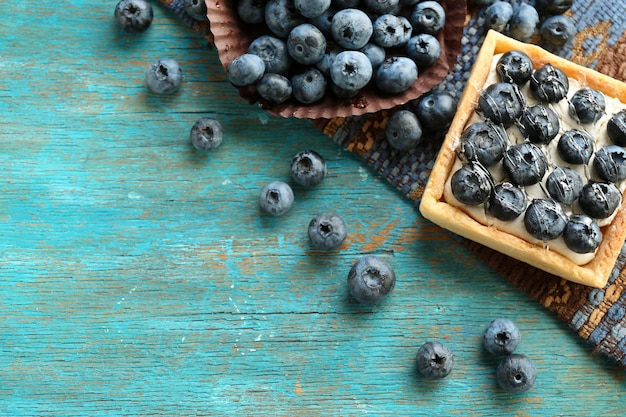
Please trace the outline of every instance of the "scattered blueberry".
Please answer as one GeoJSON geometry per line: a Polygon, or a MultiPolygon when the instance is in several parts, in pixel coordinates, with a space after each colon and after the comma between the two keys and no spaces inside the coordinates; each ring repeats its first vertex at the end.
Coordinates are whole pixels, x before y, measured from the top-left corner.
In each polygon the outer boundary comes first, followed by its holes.
{"type": "Polygon", "coordinates": [[[511,320],[504,318],[499,318],[492,321],[487,327],[483,335],[483,345],[489,353],[501,355],[507,355],[513,353],[521,341],[521,336],[518,328],[511,320]]]}
{"type": "Polygon", "coordinates": [[[488,120],[483,122],[477,122],[472,124],[465,129],[461,136],[460,149],[462,153],[461,157],[467,160],[476,160],[486,167],[491,167],[501,160],[508,145],[508,140],[506,132],[501,126],[488,120]]]}
{"type": "Polygon", "coordinates": [[[257,54],[247,53],[236,57],[231,61],[227,67],[227,78],[232,84],[239,87],[254,84],[264,75],[266,67],[264,62],[257,54]]]}
{"type": "Polygon", "coordinates": [[[569,80],[566,74],[561,70],[548,63],[545,64],[534,72],[530,79],[530,91],[540,101],[551,103],[555,103],[566,97],[569,87],[569,80]]]}
{"type": "Polygon", "coordinates": [[[513,8],[510,3],[503,1],[497,1],[490,5],[489,5],[485,11],[485,20],[489,28],[498,32],[503,33],[512,17],[513,13],[513,8]]]}
{"type": "Polygon", "coordinates": [[[353,90],[357,90],[366,86],[372,78],[373,70],[371,62],[363,52],[348,50],[338,54],[333,61],[330,71],[331,78],[334,84],[341,88],[353,90]]]}
{"type": "Polygon", "coordinates": [[[546,156],[539,147],[529,142],[522,142],[509,147],[506,151],[503,157],[503,167],[512,183],[519,185],[526,186],[536,184],[541,181],[547,171],[548,163],[546,156]]]}
{"type": "Polygon", "coordinates": [[[415,111],[424,129],[431,131],[439,131],[448,128],[452,121],[457,111],[457,101],[453,96],[445,92],[436,90],[431,90],[424,94],[418,99],[415,111]]]}
{"type": "Polygon", "coordinates": [[[454,361],[454,357],[450,349],[444,344],[438,341],[430,341],[423,344],[419,349],[416,355],[416,362],[418,371],[425,377],[432,380],[444,378],[449,375],[453,368],[454,361]]]}
{"type": "Polygon", "coordinates": [[[332,48],[325,53],[320,60],[315,65],[316,68],[321,71],[324,75],[329,76],[333,63],[335,59],[338,54],[344,51],[342,47],[342,49],[332,48]]]}
{"type": "Polygon", "coordinates": [[[172,94],[179,90],[182,83],[182,71],[176,60],[169,58],[163,58],[155,61],[149,66],[145,73],[145,80],[146,84],[151,91],[158,94],[172,94]]]}
{"type": "Polygon", "coordinates": [[[586,87],[576,91],[570,99],[570,104],[569,113],[581,123],[595,123],[604,115],[606,107],[606,102],[604,94],[592,88],[586,87]]]}
{"type": "Polygon", "coordinates": [[[527,208],[524,217],[524,225],[529,234],[539,240],[546,242],[557,238],[562,234],[568,219],[560,203],[552,199],[533,199],[527,208]]]}
{"type": "Polygon", "coordinates": [[[507,392],[512,393],[520,393],[529,390],[535,383],[537,373],[535,365],[527,356],[520,354],[514,354],[503,357],[496,370],[497,380],[500,387],[507,392]]]}
{"type": "Polygon", "coordinates": [[[287,38],[287,49],[291,57],[298,63],[308,65],[312,65],[318,62],[326,52],[326,39],[320,30],[310,23],[304,23],[292,29],[287,38]]]}
{"type": "Polygon", "coordinates": [[[477,162],[469,162],[455,172],[450,179],[451,190],[455,198],[463,204],[472,206],[484,203],[489,197],[493,189],[493,180],[488,170],[477,162]]]}
{"type": "Polygon", "coordinates": [[[579,197],[583,187],[583,181],[578,172],[571,168],[567,167],[556,167],[548,176],[546,182],[546,188],[550,197],[563,204],[570,205],[574,203],[579,197]]]}
{"type": "Polygon", "coordinates": [[[305,22],[306,18],[299,13],[295,7],[294,0],[268,0],[265,9],[265,22],[267,26],[273,34],[281,38],[286,38],[291,30],[295,27],[305,22]]]}
{"type": "Polygon", "coordinates": [[[509,36],[522,42],[530,42],[532,36],[536,33],[539,22],[540,21],[538,12],[533,6],[527,3],[519,3],[514,7],[512,16],[509,23],[509,36]]]}
{"type": "Polygon", "coordinates": [[[533,72],[533,64],[529,56],[523,52],[514,50],[505,53],[500,57],[496,65],[496,70],[502,82],[513,83],[522,86],[529,80],[533,72]]]}
{"type": "Polygon", "coordinates": [[[201,21],[208,21],[207,12],[207,8],[206,4],[204,0],[184,0],[184,6],[185,10],[194,20],[201,21]]]}
{"type": "Polygon", "coordinates": [[[572,21],[569,17],[562,15],[557,15],[547,19],[540,25],[541,46],[551,52],[557,53],[575,37],[576,29],[572,21]]]}
{"type": "Polygon", "coordinates": [[[571,216],[565,227],[563,234],[564,241],[569,249],[577,253],[590,253],[596,251],[602,240],[602,233],[599,226],[595,220],[588,216],[583,214],[576,214],[571,216]]]}
{"type": "Polygon", "coordinates": [[[280,216],[289,211],[293,204],[294,200],[294,195],[292,189],[287,183],[280,181],[274,181],[267,184],[262,188],[259,200],[261,209],[272,216],[280,216]]]}
{"type": "Polygon", "coordinates": [[[265,22],[265,11],[267,0],[237,0],[237,15],[243,22],[251,24],[260,24],[265,22]]]}
{"type": "Polygon", "coordinates": [[[536,5],[543,15],[558,15],[563,14],[571,8],[573,4],[573,0],[537,0],[536,5]]]}
{"type": "Polygon", "coordinates": [[[621,146],[626,146],[626,110],[621,110],[621,111],[613,115],[609,120],[607,124],[607,131],[608,135],[614,144],[621,146]]]}
{"type": "Polygon", "coordinates": [[[292,96],[292,89],[290,80],[286,77],[282,75],[274,73],[267,73],[257,82],[256,87],[257,91],[262,98],[270,102],[270,103],[281,104],[287,101],[292,96]]]}
{"type": "Polygon", "coordinates": [[[327,40],[332,39],[332,32],[331,28],[332,22],[333,17],[337,10],[333,7],[331,7],[320,15],[309,19],[309,23],[314,25],[323,33],[327,40]]]}
{"type": "Polygon", "coordinates": [[[274,36],[268,35],[262,35],[252,41],[247,52],[259,56],[263,61],[265,65],[265,71],[268,73],[275,73],[283,75],[286,75],[291,67],[293,62],[291,57],[288,52],[287,45],[285,41],[274,36]]]}
{"type": "Polygon", "coordinates": [[[400,46],[406,44],[412,33],[412,27],[408,19],[402,16],[397,16],[393,14],[385,14],[378,17],[373,23],[373,28],[372,41],[385,48],[390,48],[400,46]]]}
{"type": "Polygon", "coordinates": [[[415,33],[427,33],[433,35],[438,34],[444,26],[446,21],[446,15],[442,5],[435,1],[423,1],[416,4],[410,15],[409,19],[415,33]]]}
{"type": "Polygon", "coordinates": [[[517,85],[513,84],[500,82],[489,85],[481,94],[478,103],[481,113],[492,121],[506,126],[511,124],[520,117],[526,106],[526,99],[519,89],[517,85]]]}
{"type": "Polygon", "coordinates": [[[318,70],[314,68],[311,68],[302,73],[294,75],[291,79],[293,97],[300,102],[306,104],[310,104],[319,101],[324,97],[327,86],[327,81],[323,74],[318,70]]]}
{"type": "Polygon", "coordinates": [[[223,128],[219,121],[213,118],[207,117],[202,117],[195,122],[190,131],[190,139],[193,146],[199,150],[208,150],[216,148],[221,145],[223,138],[223,128]]]}
{"type": "Polygon", "coordinates": [[[347,231],[345,223],[341,216],[334,213],[323,213],[314,217],[310,222],[308,228],[308,234],[311,245],[316,248],[321,250],[328,251],[334,250],[340,247],[347,237],[347,231]]]}
{"type": "Polygon", "coordinates": [[[572,129],[563,133],[559,139],[557,146],[557,152],[564,161],[571,164],[587,164],[593,154],[594,144],[594,140],[589,133],[583,130],[572,129]]]}
{"type": "Polygon", "coordinates": [[[488,213],[492,216],[503,221],[510,221],[516,219],[525,211],[527,203],[527,198],[526,194],[522,188],[505,181],[500,183],[495,186],[493,191],[488,200],[486,208],[488,213]]]}
{"type": "Polygon", "coordinates": [[[415,62],[409,58],[400,56],[398,57],[391,57],[385,60],[376,73],[375,80],[376,85],[381,92],[391,94],[396,94],[406,91],[417,80],[418,72],[415,62]]]}
{"type": "Polygon", "coordinates": [[[291,164],[291,178],[298,184],[305,187],[312,187],[322,182],[327,173],[327,166],[323,157],[318,153],[312,150],[308,150],[297,153],[292,159],[291,164]]]}
{"type": "Polygon", "coordinates": [[[538,144],[547,144],[555,138],[559,132],[560,126],[560,119],[556,112],[546,105],[540,103],[536,105],[528,108],[521,114],[519,126],[522,134],[532,142],[538,144]]]}
{"type": "Polygon", "coordinates": [[[376,15],[391,14],[395,14],[399,12],[400,8],[400,4],[399,0],[362,0],[363,5],[367,10],[376,15]]]}
{"type": "Polygon", "coordinates": [[[399,110],[388,119],[385,129],[385,136],[391,147],[397,150],[404,151],[414,148],[420,143],[422,136],[422,131],[420,122],[414,112],[407,110],[399,110]]]}
{"type": "Polygon", "coordinates": [[[406,44],[407,56],[413,60],[419,68],[429,67],[437,61],[441,54],[441,45],[437,38],[429,34],[424,33],[411,37],[406,44]]]}
{"type": "Polygon", "coordinates": [[[366,13],[358,9],[349,9],[338,10],[333,17],[331,25],[332,36],[335,42],[345,48],[355,50],[364,47],[368,42],[373,32],[373,27],[372,22],[366,13]]]}
{"type": "Polygon", "coordinates": [[[386,57],[386,52],[384,48],[374,43],[370,42],[362,48],[359,51],[365,54],[370,61],[373,69],[374,70],[378,69],[384,61],[386,57]]]}
{"type": "Polygon", "coordinates": [[[626,179],[626,149],[617,145],[610,145],[600,148],[596,153],[592,163],[595,173],[602,181],[611,182],[617,182],[626,179]]]}
{"type": "Polygon", "coordinates": [[[151,24],[153,20],[153,9],[150,3],[145,0],[121,0],[116,6],[114,13],[114,15],[117,21],[124,30],[131,33],[138,33],[145,32],[151,24]]]}
{"type": "Polygon", "coordinates": [[[331,0],[294,0],[294,6],[299,13],[303,16],[309,18],[313,18],[321,15],[328,10],[331,4],[331,0]]]}
{"type": "Polygon", "coordinates": [[[584,185],[579,200],[579,204],[583,212],[593,218],[598,219],[608,218],[613,214],[621,202],[621,193],[617,187],[612,183],[596,182],[591,181],[584,185]]]}
{"type": "Polygon", "coordinates": [[[388,262],[384,259],[375,255],[366,255],[359,258],[354,264],[349,272],[347,281],[350,293],[359,302],[365,304],[376,304],[384,300],[394,288],[396,280],[395,272],[388,262]]]}

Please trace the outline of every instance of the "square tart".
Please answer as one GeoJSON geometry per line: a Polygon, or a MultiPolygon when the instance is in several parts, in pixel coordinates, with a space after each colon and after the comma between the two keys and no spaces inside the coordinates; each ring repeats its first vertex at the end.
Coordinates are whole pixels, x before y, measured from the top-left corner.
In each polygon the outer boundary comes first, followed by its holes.
{"type": "Polygon", "coordinates": [[[535,69],[549,63],[565,72],[569,78],[579,81],[582,87],[586,86],[602,92],[607,98],[626,100],[626,84],[550,53],[537,46],[516,41],[497,32],[490,30],[486,36],[458,105],[458,109],[436,160],[422,198],[419,209],[424,217],[445,229],[552,274],[573,282],[593,287],[601,288],[605,286],[626,238],[626,205],[624,195],[615,215],[609,223],[601,227],[602,240],[593,258],[584,264],[576,263],[568,257],[550,249],[549,244],[544,245],[529,241],[501,230],[492,224],[485,224],[476,220],[456,204],[450,204],[446,199],[446,183],[455,165],[457,158],[456,150],[463,132],[474,114],[481,92],[490,73],[494,56],[513,50],[524,52],[531,58],[535,69]]]}

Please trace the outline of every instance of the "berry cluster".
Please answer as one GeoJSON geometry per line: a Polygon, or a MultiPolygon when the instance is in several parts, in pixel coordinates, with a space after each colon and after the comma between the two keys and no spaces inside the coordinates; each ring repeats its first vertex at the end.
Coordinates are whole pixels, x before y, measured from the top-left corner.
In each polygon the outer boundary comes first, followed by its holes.
{"type": "Polygon", "coordinates": [[[237,87],[254,85],[261,98],[270,103],[281,104],[293,98],[297,103],[310,104],[318,102],[330,92],[339,99],[356,97],[363,88],[374,85],[382,95],[403,93],[417,80],[419,70],[435,63],[441,54],[441,47],[437,36],[444,26],[446,19],[445,9],[437,1],[365,0],[238,0],[237,15],[244,23],[264,28],[263,33],[251,42],[247,52],[235,57],[226,68],[228,80],[237,87]]]}

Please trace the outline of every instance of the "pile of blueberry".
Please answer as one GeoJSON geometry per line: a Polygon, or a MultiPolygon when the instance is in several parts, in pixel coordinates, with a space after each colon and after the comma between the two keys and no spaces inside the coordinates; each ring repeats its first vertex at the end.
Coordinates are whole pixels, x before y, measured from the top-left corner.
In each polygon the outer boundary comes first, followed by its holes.
{"type": "Polygon", "coordinates": [[[236,57],[227,67],[227,78],[236,87],[255,85],[258,93],[266,102],[281,104],[293,98],[299,103],[308,104],[316,103],[330,93],[341,99],[356,97],[363,88],[374,86],[382,95],[399,94],[409,89],[418,78],[418,70],[432,65],[440,56],[441,48],[437,35],[444,27],[446,16],[444,8],[437,1],[398,0],[238,0],[236,10],[238,18],[246,24],[264,28],[263,33],[251,42],[248,51],[236,57]]]}
{"type": "Polygon", "coordinates": [[[539,43],[544,49],[557,54],[564,52],[574,37],[576,30],[572,20],[564,14],[573,6],[573,0],[537,0],[532,3],[523,1],[519,2],[487,0],[471,0],[470,3],[480,7],[484,15],[487,27],[526,43],[530,42],[535,36],[539,35],[539,43]]]}
{"type": "Polygon", "coordinates": [[[565,73],[548,63],[535,70],[529,57],[521,51],[511,51],[502,55],[495,67],[501,81],[486,87],[480,96],[477,112],[485,118],[467,127],[461,137],[457,153],[464,165],[452,174],[451,181],[452,193],[460,203],[470,206],[484,205],[487,215],[505,222],[523,216],[525,228],[536,239],[545,242],[561,237],[569,249],[577,253],[590,253],[596,250],[603,238],[597,221],[611,217],[620,204],[622,197],[616,183],[626,178],[626,111],[620,111],[609,118],[607,125],[607,135],[614,143],[597,149],[598,145],[586,129],[606,115],[606,100],[601,92],[587,87],[581,88],[568,99],[569,81],[565,73]],[[577,122],[578,128],[562,132],[559,115],[553,110],[553,104],[567,99],[570,116],[577,122]],[[515,125],[526,140],[512,145],[505,129],[515,125]],[[524,188],[539,184],[546,197],[529,199],[524,188]],[[533,106],[528,106],[521,88],[528,83],[530,94],[540,102],[533,106]],[[506,172],[506,180],[496,183],[492,175],[493,170],[501,168],[506,172]],[[546,151],[553,140],[558,140],[554,157],[546,151]]]}

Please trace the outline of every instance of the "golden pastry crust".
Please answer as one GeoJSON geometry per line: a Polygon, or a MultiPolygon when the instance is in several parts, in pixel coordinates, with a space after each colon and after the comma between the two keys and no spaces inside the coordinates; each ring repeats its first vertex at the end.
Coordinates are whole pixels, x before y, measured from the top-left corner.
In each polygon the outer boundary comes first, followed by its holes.
{"type": "Polygon", "coordinates": [[[558,253],[505,232],[478,222],[463,210],[446,202],[444,194],[445,185],[456,160],[456,149],[463,130],[474,111],[480,95],[480,91],[489,75],[493,56],[512,50],[519,50],[529,55],[536,69],[548,63],[563,70],[569,77],[580,81],[585,85],[602,92],[608,96],[626,100],[626,84],[590,69],[578,65],[552,54],[537,46],[519,42],[493,31],[489,31],[478,55],[465,89],[460,99],[457,112],[437,158],[420,204],[420,210],[423,216],[438,225],[455,233],[550,273],[576,283],[600,288],[605,286],[626,238],[626,203],[624,199],[611,223],[602,228],[603,238],[594,258],[584,265],[577,265],[566,257],[558,253]]]}

